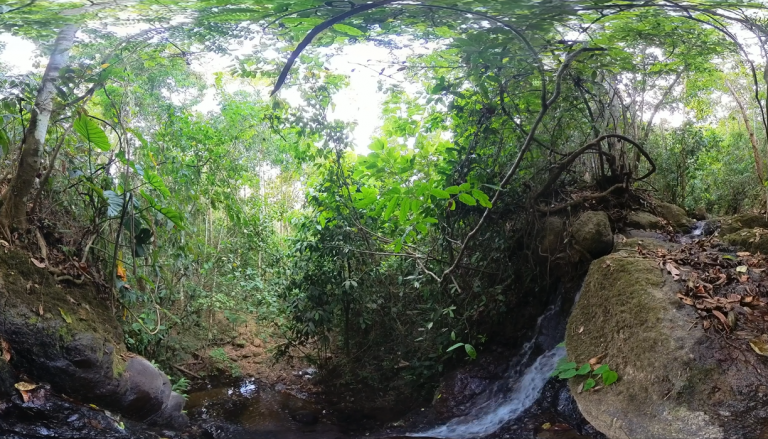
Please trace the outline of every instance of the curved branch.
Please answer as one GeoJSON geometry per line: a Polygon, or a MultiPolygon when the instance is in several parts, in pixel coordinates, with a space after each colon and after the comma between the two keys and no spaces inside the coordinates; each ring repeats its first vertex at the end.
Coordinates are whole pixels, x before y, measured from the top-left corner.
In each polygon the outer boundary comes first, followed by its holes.
{"type": "Polygon", "coordinates": [[[624,184],[617,184],[602,193],[586,195],[573,200],[569,202],[548,208],[537,206],[536,210],[542,213],[551,214],[586,202],[592,200],[602,198],[607,196],[617,189],[625,187],[624,184]]]}
{"type": "Polygon", "coordinates": [[[275,86],[270,94],[273,95],[283,86],[292,67],[295,63],[299,56],[312,42],[319,34],[336,24],[340,23],[348,18],[366,11],[397,2],[403,0],[382,0],[375,2],[361,5],[328,20],[316,26],[307,34],[290,55],[278,78],[275,86]]]}

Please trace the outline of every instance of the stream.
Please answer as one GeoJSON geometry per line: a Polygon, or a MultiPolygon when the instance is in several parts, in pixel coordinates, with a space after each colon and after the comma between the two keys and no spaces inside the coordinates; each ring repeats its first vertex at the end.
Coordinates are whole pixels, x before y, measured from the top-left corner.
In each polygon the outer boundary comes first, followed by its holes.
{"type": "MultiPolygon", "coordinates": [[[[561,290],[556,301],[539,317],[530,339],[510,361],[507,373],[472,401],[467,414],[440,425],[430,425],[428,421],[416,427],[404,427],[374,434],[378,438],[399,438],[410,437],[456,439],[489,438],[493,437],[512,438],[523,437],[514,432],[517,428],[527,430],[525,437],[596,438],[603,436],[596,432],[587,436],[581,436],[569,426],[570,434],[549,436],[538,428],[550,418],[554,422],[563,421],[563,416],[552,413],[558,411],[569,412],[571,424],[578,424],[580,416],[564,382],[548,377],[559,359],[565,355],[565,348],[557,345],[564,339],[566,319],[561,290]]],[[[349,426],[336,423],[333,416],[306,399],[291,394],[281,386],[276,389],[252,380],[245,380],[235,385],[211,389],[191,394],[186,405],[192,420],[211,421],[210,434],[217,439],[296,439],[307,438],[330,439],[357,437],[346,433],[349,426]]]]}

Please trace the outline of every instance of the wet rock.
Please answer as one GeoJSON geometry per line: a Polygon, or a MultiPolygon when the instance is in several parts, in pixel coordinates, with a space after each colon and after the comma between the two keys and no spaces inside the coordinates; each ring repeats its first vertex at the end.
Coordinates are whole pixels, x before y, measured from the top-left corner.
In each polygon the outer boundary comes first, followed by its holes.
{"type": "Polygon", "coordinates": [[[646,230],[659,230],[663,228],[663,225],[661,219],[647,212],[641,211],[630,212],[625,223],[626,227],[631,229],[646,230]]]}
{"type": "Polygon", "coordinates": [[[311,411],[301,410],[303,411],[298,411],[290,415],[291,419],[298,423],[306,425],[313,425],[317,423],[319,419],[317,415],[311,411]]]}
{"type": "Polygon", "coordinates": [[[565,237],[565,224],[562,218],[558,217],[548,217],[543,220],[538,240],[539,254],[554,257],[561,251],[565,237]]]}
{"type": "Polygon", "coordinates": [[[613,248],[613,236],[608,215],[604,212],[600,211],[590,211],[582,213],[572,226],[572,231],[576,245],[586,252],[593,258],[597,258],[610,253],[613,248]]]}
{"type": "Polygon", "coordinates": [[[768,229],[768,221],[764,215],[752,213],[744,213],[746,214],[741,214],[731,217],[721,218],[721,235],[729,235],[745,229],[764,228],[768,229]]]}
{"type": "Polygon", "coordinates": [[[639,257],[635,252],[620,252],[594,261],[585,280],[581,296],[569,320],[566,341],[569,359],[581,364],[594,356],[605,354],[603,362],[619,373],[619,381],[612,386],[593,392],[574,393],[582,379],[572,379],[569,385],[581,412],[590,423],[610,438],[656,439],[698,438],[709,439],[758,437],[767,419],[768,392],[755,391],[761,388],[768,389],[768,377],[755,371],[754,366],[767,361],[746,349],[740,350],[715,338],[707,337],[701,329],[690,330],[690,324],[696,317],[692,307],[682,304],[675,295],[681,286],[659,268],[656,261],[639,257]]]}
{"type": "Polygon", "coordinates": [[[462,416],[468,414],[473,400],[487,390],[490,385],[503,377],[507,367],[506,359],[489,356],[480,359],[477,363],[468,367],[462,368],[446,375],[442,380],[433,400],[433,407],[438,418],[446,420],[462,416]]]}
{"type": "Polygon", "coordinates": [[[0,254],[0,277],[3,286],[0,290],[0,301],[4,305],[0,312],[0,337],[9,344],[12,352],[10,367],[39,383],[49,383],[53,391],[86,403],[96,405],[134,421],[151,421],[154,417],[181,426],[185,418],[181,411],[180,400],[172,397],[170,384],[164,374],[146,360],[137,356],[130,359],[122,342],[122,332],[107,303],[99,298],[93,286],[86,284],[65,289],[57,285],[48,272],[33,266],[26,254],[11,251],[0,254]],[[179,411],[172,415],[167,411],[172,409],[179,411]]]}
{"type": "Polygon", "coordinates": [[[28,401],[24,403],[19,394],[0,402],[0,437],[8,439],[19,438],[29,439],[46,438],[97,439],[142,439],[157,438],[157,435],[137,425],[122,423],[105,412],[65,400],[53,393],[49,387],[41,385],[28,393],[28,401]]]}
{"type": "Polygon", "coordinates": [[[694,219],[699,221],[703,221],[708,219],[709,217],[707,213],[705,208],[702,206],[698,206],[693,212],[691,216],[694,219]]]}
{"type": "Polygon", "coordinates": [[[12,396],[16,393],[13,385],[17,382],[15,373],[7,362],[2,358],[0,358],[0,399],[12,396]]]}
{"type": "Polygon", "coordinates": [[[721,240],[730,245],[740,247],[743,249],[752,253],[760,253],[764,255],[768,254],[768,232],[761,229],[745,229],[723,236],[721,240]]]}
{"type": "Polygon", "coordinates": [[[687,234],[691,229],[693,222],[682,208],[673,204],[665,203],[656,203],[656,209],[659,214],[659,216],[669,222],[676,230],[687,234]]]}

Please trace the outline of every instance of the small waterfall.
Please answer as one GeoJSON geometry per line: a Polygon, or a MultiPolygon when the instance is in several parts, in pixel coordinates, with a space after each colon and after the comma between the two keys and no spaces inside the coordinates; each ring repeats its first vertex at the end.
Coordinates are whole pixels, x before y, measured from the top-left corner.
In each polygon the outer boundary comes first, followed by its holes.
{"type": "Polygon", "coordinates": [[[493,399],[480,406],[476,407],[466,416],[451,420],[446,424],[424,432],[411,434],[408,436],[458,439],[469,439],[479,437],[493,433],[501,427],[508,421],[518,416],[535,402],[549,378],[550,373],[554,370],[559,359],[565,355],[565,348],[557,347],[542,355],[524,372],[509,394],[502,400],[493,399]]]}
{"type": "Polygon", "coordinates": [[[524,345],[512,363],[516,365],[509,371],[504,379],[475,401],[470,413],[465,416],[453,419],[446,424],[423,432],[409,434],[407,436],[455,439],[470,439],[484,436],[493,433],[509,421],[517,417],[536,401],[560,358],[566,355],[565,348],[555,346],[564,336],[565,319],[558,315],[561,311],[561,302],[559,298],[554,305],[549,307],[537,322],[532,339],[524,345]],[[544,353],[535,358],[540,351],[544,353]],[[537,359],[531,363],[532,357],[537,359]]]}

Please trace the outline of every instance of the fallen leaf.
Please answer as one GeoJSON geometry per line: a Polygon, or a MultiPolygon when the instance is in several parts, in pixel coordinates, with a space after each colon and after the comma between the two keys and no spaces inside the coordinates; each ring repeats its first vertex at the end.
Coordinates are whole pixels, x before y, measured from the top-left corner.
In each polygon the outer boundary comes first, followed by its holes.
{"type": "Polygon", "coordinates": [[[746,265],[741,265],[743,266],[739,266],[736,268],[736,272],[742,273],[746,273],[748,268],[746,265]]]}
{"type": "Polygon", "coordinates": [[[682,302],[688,305],[692,306],[694,305],[694,301],[690,298],[680,293],[678,293],[677,296],[682,302]]]}
{"type": "Polygon", "coordinates": [[[30,258],[33,264],[39,268],[45,268],[46,266],[46,264],[37,260],[34,258],[30,258]]]}
{"type": "Polygon", "coordinates": [[[10,245],[9,243],[4,240],[0,240],[0,245],[2,245],[4,247],[9,247],[10,245]]]}
{"type": "Polygon", "coordinates": [[[751,253],[749,252],[737,252],[736,255],[740,257],[752,256],[751,255],[751,253]]]}
{"type": "Polygon", "coordinates": [[[665,267],[670,274],[672,275],[674,280],[678,280],[680,277],[680,272],[671,262],[667,262],[665,267]]]}
{"type": "Polygon", "coordinates": [[[551,429],[554,431],[568,431],[574,429],[569,425],[561,423],[556,424],[552,425],[551,429]]]}
{"type": "Polygon", "coordinates": [[[44,314],[43,304],[41,303],[38,308],[38,312],[40,316],[43,316],[44,314]]]}
{"type": "Polygon", "coordinates": [[[703,323],[703,329],[706,330],[710,328],[711,326],[711,322],[709,320],[705,320],[703,323]]]}
{"type": "Polygon", "coordinates": [[[2,358],[7,362],[9,362],[11,358],[11,349],[10,344],[1,338],[0,339],[0,347],[2,350],[3,356],[2,358]]]}
{"type": "Polygon", "coordinates": [[[712,310],[712,314],[716,316],[723,324],[725,326],[726,330],[730,327],[729,323],[726,317],[720,312],[716,310],[712,310]]]}
{"type": "Polygon", "coordinates": [[[118,259],[117,265],[116,276],[125,283],[127,280],[127,274],[121,262],[118,259]]]}
{"type": "Polygon", "coordinates": [[[584,331],[584,326],[580,326],[577,332],[580,334],[584,331]]]}
{"type": "Polygon", "coordinates": [[[768,356],[768,335],[763,334],[749,341],[750,346],[754,351],[760,355],[764,356],[768,356]]]}
{"type": "Polygon", "coordinates": [[[545,430],[549,430],[552,426],[551,423],[547,422],[540,427],[545,430]]]}
{"type": "Polygon", "coordinates": [[[594,366],[602,362],[602,360],[605,355],[606,354],[602,354],[588,360],[588,364],[589,364],[592,366],[594,366]]]}
{"type": "Polygon", "coordinates": [[[73,323],[72,322],[72,320],[70,316],[61,308],[59,308],[61,314],[64,320],[69,324],[73,323]]]}
{"type": "Polygon", "coordinates": [[[38,384],[34,384],[25,382],[18,382],[13,386],[17,389],[21,391],[30,391],[36,388],[38,384]]]}

